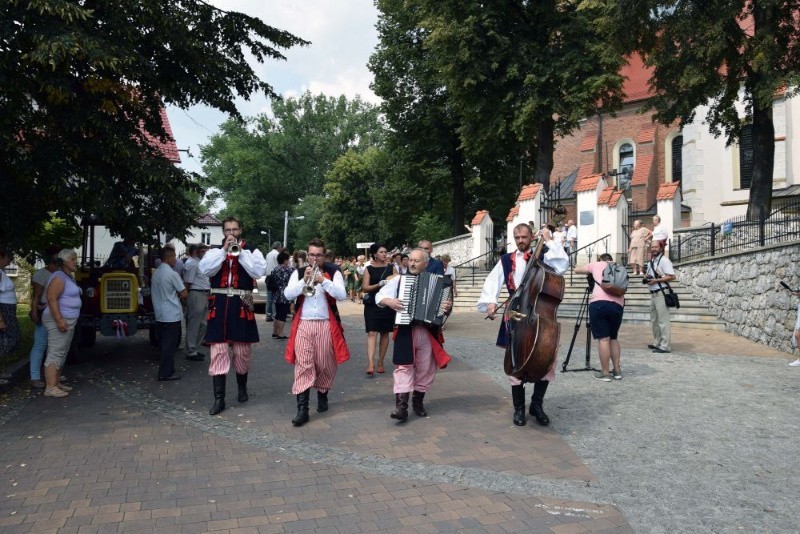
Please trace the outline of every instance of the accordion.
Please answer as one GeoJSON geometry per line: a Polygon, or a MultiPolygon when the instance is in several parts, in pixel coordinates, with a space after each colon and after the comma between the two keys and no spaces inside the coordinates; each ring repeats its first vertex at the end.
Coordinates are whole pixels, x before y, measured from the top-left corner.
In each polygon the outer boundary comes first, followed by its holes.
{"type": "Polygon", "coordinates": [[[417,275],[401,275],[399,281],[398,298],[403,304],[403,310],[396,313],[395,325],[424,324],[430,324],[441,327],[445,320],[444,303],[451,300],[452,282],[450,277],[424,272],[417,275]]]}

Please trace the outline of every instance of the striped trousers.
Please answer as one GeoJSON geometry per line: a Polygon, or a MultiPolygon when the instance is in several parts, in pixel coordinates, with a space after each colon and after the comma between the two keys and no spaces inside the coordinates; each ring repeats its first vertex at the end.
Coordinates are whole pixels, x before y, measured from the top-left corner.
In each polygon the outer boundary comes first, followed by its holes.
{"type": "MultiPolygon", "coordinates": [[[[228,342],[224,343],[214,343],[210,344],[210,363],[208,372],[210,376],[224,375],[229,372],[231,360],[228,342]]],[[[233,342],[232,347],[234,368],[238,374],[244,374],[248,373],[252,356],[251,343],[241,343],[233,342]]]]}
{"type": "Polygon", "coordinates": [[[428,330],[424,327],[416,326],[412,328],[412,339],[414,354],[414,365],[396,365],[393,374],[394,384],[393,393],[409,393],[413,391],[427,392],[435,379],[437,368],[432,352],[428,330]]]}
{"type": "Polygon", "coordinates": [[[294,342],[296,360],[295,365],[295,377],[292,389],[292,394],[298,394],[312,387],[323,393],[331,389],[337,371],[329,320],[304,320],[300,319],[294,342]]]}

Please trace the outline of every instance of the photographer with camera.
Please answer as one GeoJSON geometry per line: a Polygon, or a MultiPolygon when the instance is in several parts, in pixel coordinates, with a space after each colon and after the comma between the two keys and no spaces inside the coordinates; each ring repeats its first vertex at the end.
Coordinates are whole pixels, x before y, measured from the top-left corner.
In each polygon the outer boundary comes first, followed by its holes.
{"type": "Polygon", "coordinates": [[[601,372],[594,373],[594,378],[608,382],[622,379],[620,363],[621,349],[617,338],[623,315],[625,301],[623,296],[612,295],[612,290],[603,281],[603,273],[607,266],[614,261],[612,256],[606,253],[599,256],[599,261],[583,266],[576,266],[574,272],[578,274],[587,274],[587,278],[591,292],[588,309],[589,313],[589,322],[593,338],[598,341],[598,348],[601,367],[601,372]],[[613,371],[609,371],[610,363],[613,363],[613,371]]]}
{"type": "Polygon", "coordinates": [[[670,343],[670,313],[665,300],[664,291],[669,288],[668,282],[675,280],[673,264],[664,254],[665,243],[654,238],[651,247],[651,258],[647,265],[647,269],[643,283],[648,285],[651,297],[650,314],[652,325],[654,340],[653,344],[647,345],[654,353],[667,353],[671,352],[670,343]]]}

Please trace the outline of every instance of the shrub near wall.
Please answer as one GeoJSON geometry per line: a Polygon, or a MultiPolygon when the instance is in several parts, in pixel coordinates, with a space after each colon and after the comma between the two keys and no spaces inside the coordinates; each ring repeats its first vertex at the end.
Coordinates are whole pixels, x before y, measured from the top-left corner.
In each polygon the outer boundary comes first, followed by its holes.
{"type": "Polygon", "coordinates": [[[703,302],[707,305],[725,322],[727,331],[787,352],[791,352],[791,337],[793,333],[799,299],[780,286],[779,282],[784,281],[792,288],[800,288],[800,244],[768,247],[686,263],[676,266],[676,277],[703,302]]]}

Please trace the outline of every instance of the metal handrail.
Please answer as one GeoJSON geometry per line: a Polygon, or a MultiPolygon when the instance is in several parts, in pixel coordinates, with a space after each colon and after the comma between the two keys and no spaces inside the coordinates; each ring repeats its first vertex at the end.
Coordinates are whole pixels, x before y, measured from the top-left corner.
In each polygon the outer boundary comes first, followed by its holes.
{"type": "Polygon", "coordinates": [[[573,280],[574,268],[577,261],[578,253],[582,250],[588,248],[597,243],[601,241],[605,241],[605,247],[607,252],[607,241],[611,234],[606,234],[606,235],[574,251],[570,251],[569,255],[570,263],[570,285],[573,286],[573,280]],[[574,260],[572,257],[574,254],[574,260]]]}
{"type": "MultiPolygon", "coordinates": [[[[480,255],[470,259],[464,261],[458,264],[453,266],[453,269],[462,268],[466,264],[485,257],[495,253],[495,250],[492,249],[480,255]]],[[[470,265],[469,267],[471,271],[472,283],[474,286],[475,278],[475,272],[478,268],[474,265],[470,265]]]]}

